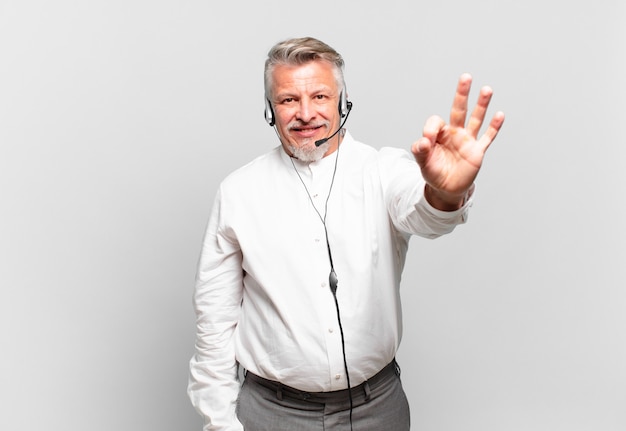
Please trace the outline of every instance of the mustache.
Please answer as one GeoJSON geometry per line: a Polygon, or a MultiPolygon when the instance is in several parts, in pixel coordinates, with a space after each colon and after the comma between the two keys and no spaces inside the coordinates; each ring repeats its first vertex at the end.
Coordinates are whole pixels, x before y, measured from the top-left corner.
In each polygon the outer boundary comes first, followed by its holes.
{"type": "Polygon", "coordinates": [[[287,125],[288,130],[297,129],[312,129],[322,127],[324,126],[329,127],[331,122],[325,121],[307,122],[303,122],[299,120],[294,120],[287,125]]]}

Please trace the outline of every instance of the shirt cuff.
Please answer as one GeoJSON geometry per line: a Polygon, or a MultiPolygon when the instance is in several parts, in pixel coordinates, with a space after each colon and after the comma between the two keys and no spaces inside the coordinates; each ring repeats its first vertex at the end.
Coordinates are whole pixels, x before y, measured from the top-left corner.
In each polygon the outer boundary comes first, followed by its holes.
{"type": "MultiPolygon", "coordinates": [[[[425,211],[431,214],[438,219],[442,221],[455,222],[459,224],[467,221],[469,209],[473,204],[473,199],[475,188],[476,188],[474,183],[468,190],[464,198],[462,205],[459,209],[452,211],[446,211],[440,210],[432,206],[425,197],[423,189],[422,195],[416,206],[416,207],[420,207],[425,211]]],[[[426,185],[424,185],[425,190],[426,185]]]]}

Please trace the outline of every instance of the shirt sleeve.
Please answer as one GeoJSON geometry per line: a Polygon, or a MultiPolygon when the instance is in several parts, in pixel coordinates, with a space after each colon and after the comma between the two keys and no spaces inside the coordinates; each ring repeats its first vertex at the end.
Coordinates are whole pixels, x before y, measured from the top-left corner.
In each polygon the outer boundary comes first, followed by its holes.
{"type": "Polygon", "coordinates": [[[220,190],[218,191],[204,238],[199,262],[193,299],[196,315],[196,334],[195,353],[190,362],[190,373],[188,387],[188,394],[192,404],[204,419],[204,431],[242,431],[243,427],[236,417],[236,403],[240,388],[234,344],[234,333],[239,317],[243,288],[242,260],[240,248],[233,233],[223,225],[223,207],[220,190]]]}
{"type": "Polygon", "coordinates": [[[425,183],[421,175],[419,167],[413,157],[407,151],[391,148],[382,148],[379,155],[379,162],[380,176],[389,215],[396,229],[408,235],[417,235],[427,238],[435,238],[453,231],[456,226],[467,221],[469,209],[472,205],[473,185],[462,207],[455,211],[441,211],[429,204],[424,195],[425,183]]]}

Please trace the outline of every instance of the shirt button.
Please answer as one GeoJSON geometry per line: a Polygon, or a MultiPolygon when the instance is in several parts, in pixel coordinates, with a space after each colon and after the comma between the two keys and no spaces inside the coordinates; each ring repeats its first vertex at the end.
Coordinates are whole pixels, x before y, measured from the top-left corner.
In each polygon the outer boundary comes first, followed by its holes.
{"type": "Polygon", "coordinates": [[[334,331],[334,329],[333,328],[329,328],[328,331],[329,333],[333,333],[334,331]]]}
{"type": "Polygon", "coordinates": [[[324,288],[328,285],[327,284],[326,282],[322,282],[321,285],[322,288],[324,288]]]}
{"type": "Polygon", "coordinates": [[[336,374],[335,377],[336,381],[337,380],[341,379],[341,375],[340,374],[336,374]]]}

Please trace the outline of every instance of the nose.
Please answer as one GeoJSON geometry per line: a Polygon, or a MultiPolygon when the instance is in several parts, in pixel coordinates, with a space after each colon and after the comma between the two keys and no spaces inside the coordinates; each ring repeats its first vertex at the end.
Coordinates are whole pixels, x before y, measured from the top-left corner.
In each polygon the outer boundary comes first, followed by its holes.
{"type": "Polygon", "coordinates": [[[296,116],[297,119],[305,123],[311,121],[315,116],[315,111],[311,103],[308,99],[303,98],[299,101],[298,110],[296,116]]]}

